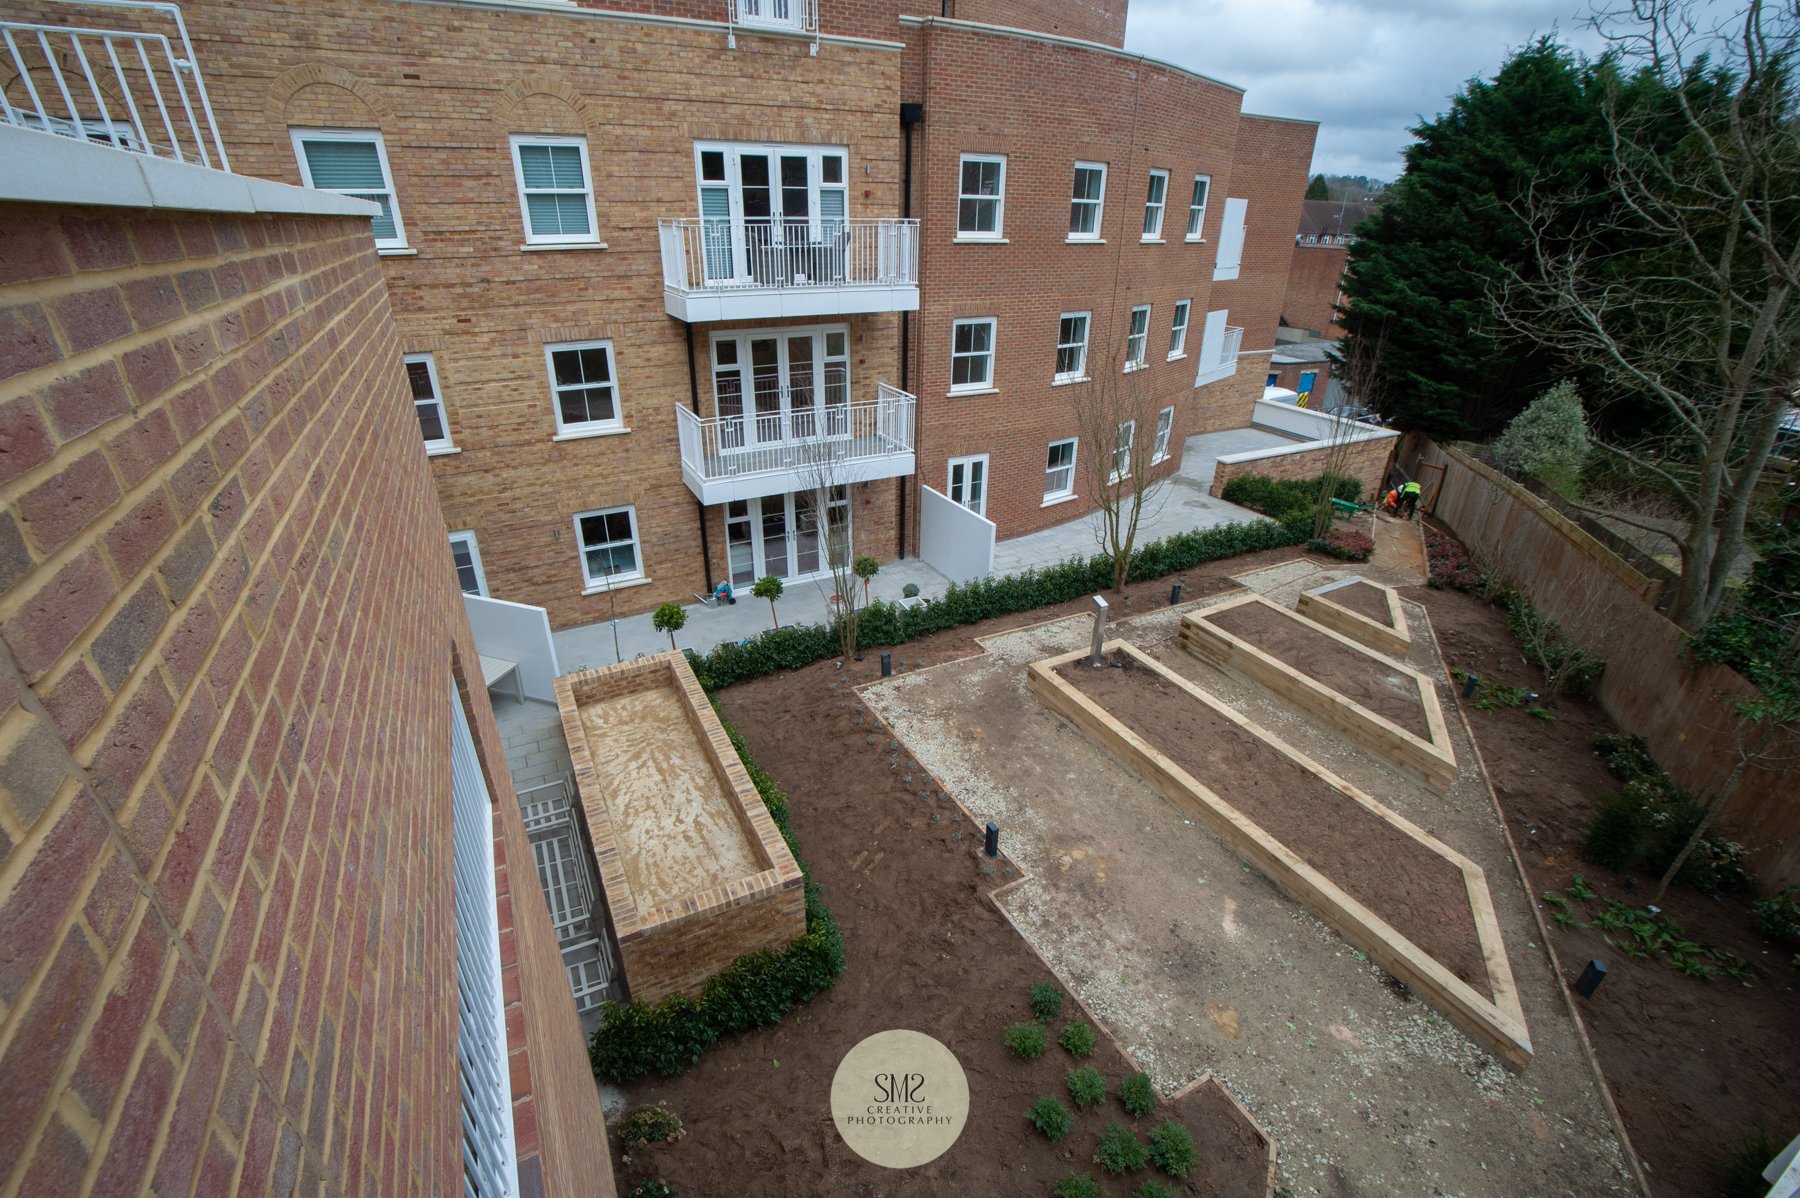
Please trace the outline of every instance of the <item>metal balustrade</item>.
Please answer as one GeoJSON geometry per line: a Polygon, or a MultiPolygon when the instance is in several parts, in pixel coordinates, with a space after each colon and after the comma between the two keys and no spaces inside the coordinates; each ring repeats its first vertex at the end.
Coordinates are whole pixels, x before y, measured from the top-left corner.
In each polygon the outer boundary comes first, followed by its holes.
{"type": "Polygon", "coordinates": [[[606,928],[604,911],[596,911],[597,880],[594,875],[593,857],[573,801],[574,786],[565,779],[518,792],[524,825],[578,1012],[586,1014],[617,995],[618,971],[606,928]]]}
{"type": "Polygon", "coordinates": [[[698,217],[660,220],[659,229],[667,311],[681,320],[703,320],[917,310],[919,221],[884,218],[745,219],[698,217]]]}
{"type": "Polygon", "coordinates": [[[0,118],[13,125],[107,145],[131,152],[229,170],[229,164],[180,9],[173,4],[118,0],[73,0],[67,8],[97,10],[132,17],[145,24],[171,23],[175,39],[152,28],[122,29],[80,24],[50,24],[0,18],[0,38],[14,79],[0,93],[0,118]]]}
{"type": "Polygon", "coordinates": [[[704,503],[714,503],[751,494],[770,494],[828,483],[834,485],[910,474],[913,468],[915,396],[881,382],[874,402],[833,404],[813,402],[794,406],[792,393],[786,389],[762,398],[773,405],[766,410],[703,417],[678,404],[676,410],[684,477],[704,503]],[[766,479],[764,489],[731,488],[729,496],[708,491],[710,484],[748,482],[758,477],[766,479]]]}
{"type": "Polygon", "coordinates": [[[731,25],[754,29],[773,29],[804,33],[816,33],[818,29],[818,15],[815,0],[729,0],[729,20],[731,25]]]}

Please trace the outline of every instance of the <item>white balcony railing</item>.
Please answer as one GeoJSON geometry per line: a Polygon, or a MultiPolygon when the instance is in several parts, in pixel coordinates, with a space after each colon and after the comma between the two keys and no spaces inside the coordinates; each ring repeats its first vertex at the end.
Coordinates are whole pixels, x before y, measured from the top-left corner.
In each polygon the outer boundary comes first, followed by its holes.
{"type": "Polygon", "coordinates": [[[1215,360],[1201,362],[1198,369],[1195,385],[1200,386],[1232,376],[1237,372],[1238,360],[1244,331],[1242,327],[1226,326],[1219,341],[1218,354],[1215,360]]]}
{"type": "Polygon", "coordinates": [[[680,405],[676,407],[684,479],[703,503],[711,504],[760,495],[908,475],[913,472],[915,396],[882,383],[873,402],[820,405],[705,418],[680,405]]]}
{"type": "Polygon", "coordinates": [[[720,218],[663,219],[659,225],[668,312],[686,321],[916,310],[918,305],[918,221],[883,218],[827,218],[818,221],[720,218]]]}
{"type": "Polygon", "coordinates": [[[229,164],[179,7],[168,3],[143,3],[136,0],[70,0],[68,10],[99,10],[108,14],[107,24],[143,24],[139,29],[102,28],[84,24],[44,24],[0,17],[0,37],[15,81],[0,93],[0,116],[6,123],[107,145],[124,150],[228,171],[229,164]],[[169,32],[154,30],[160,22],[169,32]]]}
{"type": "Polygon", "coordinates": [[[1236,360],[1240,351],[1244,331],[1242,327],[1227,326],[1224,331],[1224,339],[1221,354],[1220,365],[1235,368],[1236,360]]]}
{"type": "Polygon", "coordinates": [[[816,0],[729,0],[729,17],[731,25],[757,29],[775,29],[810,34],[818,31],[816,0]]]}

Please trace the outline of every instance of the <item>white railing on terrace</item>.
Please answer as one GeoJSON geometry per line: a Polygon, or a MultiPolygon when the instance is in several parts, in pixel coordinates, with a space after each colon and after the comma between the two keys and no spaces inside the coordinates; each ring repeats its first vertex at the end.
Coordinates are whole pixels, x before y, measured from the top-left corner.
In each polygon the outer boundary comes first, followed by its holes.
{"type": "Polygon", "coordinates": [[[703,418],[682,405],[676,407],[683,465],[708,480],[779,470],[828,469],[836,463],[912,452],[916,397],[882,382],[874,402],[813,406],[742,415],[703,418]]]}
{"type": "Polygon", "coordinates": [[[729,21],[731,25],[755,29],[777,29],[805,33],[816,33],[818,29],[816,0],[729,0],[729,21]]]}
{"type": "Polygon", "coordinates": [[[886,218],[827,218],[817,222],[762,219],[684,218],[658,221],[666,286],[685,292],[732,291],[775,288],[918,285],[918,221],[886,218]]]}
{"type": "Polygon", "coordinates": [[[97,9],[147,20],[171,22],[179,46],[165,33],[144,29],[114,29],[75,24],[45,24],[0,17],[0,36],[14,79],[0,91],[0,116],[9,124],[108,145],[128,151],[229,171],[228,161],[180,9],[175,4],[116,0],[69,0],[68,9],[97,9]]]}

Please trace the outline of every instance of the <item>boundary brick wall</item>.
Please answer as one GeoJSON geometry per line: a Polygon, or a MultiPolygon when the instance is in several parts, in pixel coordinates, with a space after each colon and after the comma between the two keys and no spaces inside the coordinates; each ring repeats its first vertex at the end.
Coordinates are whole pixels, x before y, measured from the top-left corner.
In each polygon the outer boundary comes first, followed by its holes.
{"type": "MultiPolygon", "coordinates": [[[[1311,479],[1321,475],[1331,450],[1321,447],[1238,463],[1219,462],[1209,494],[1221,498],[1226,484],[1239,477],[1254,475],[1287,480],[1311,479]]],[[[1386,437],[1378,440],[1356,443],[1346,448],[1340,466],[1341,473],[1359,480],[1363,485],[1362,500],[1366,502],[1378,495],[1387,476],[1398,438],[1386,437]]]]}
{"type": "MultiPolygon", "coordinates": [[[[9,1193],[415,1192],[450,1186],[461,1173],[449,792],[450,680],[475,655],[404,382],[381,274],[362,219],[178,214],[9,204],[0,207],[0,808],[0,1156],[9,1193]]],[[[511,1047],[586,1056],[535,876],[526,902],[507,901],[511,1047]]],[[[590,1077],[581,1089],[514,1052],[522,1150],[608,1194],[611,1169],[590,1077]]],[[[507,835],[496,856],[530,860],[506,771],[487,770],[507,835]]],[[[482,747],[499,745],[484,692],[467,698],[482,747]]]]}

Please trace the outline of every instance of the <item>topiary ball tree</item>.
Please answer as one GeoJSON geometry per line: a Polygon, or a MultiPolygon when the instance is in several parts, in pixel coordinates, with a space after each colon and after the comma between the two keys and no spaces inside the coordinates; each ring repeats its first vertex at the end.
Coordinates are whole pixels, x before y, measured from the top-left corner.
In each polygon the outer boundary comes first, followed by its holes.
{"type": "Polygon", "coordinates": [[[865,607],[869,602],[869,592],[870,580],[879,572],[880,566],[879,560],[872,556],[864,555],[855,558],[852,564],[853,573],[863,581],[865,593],[865,607]]]}
{"type": "Polygon", "coordinates": [[[687,616],[685,610],[678,604],[672,601],[661,603],[653,612],[652,623],[656,630],[668,633],[672,650],[676,649],[675,633],[685,626],[687,616]]]}
{"type": "Polygon", "coordinates": [[[773,575],[765,575],[754,583],[752,590],[753,596],[766,599],[770,603],[772,619],[776,630],[780,628],[779,621],[776,615],[775,603],[783,594],[783,582],[773,575]]]}

